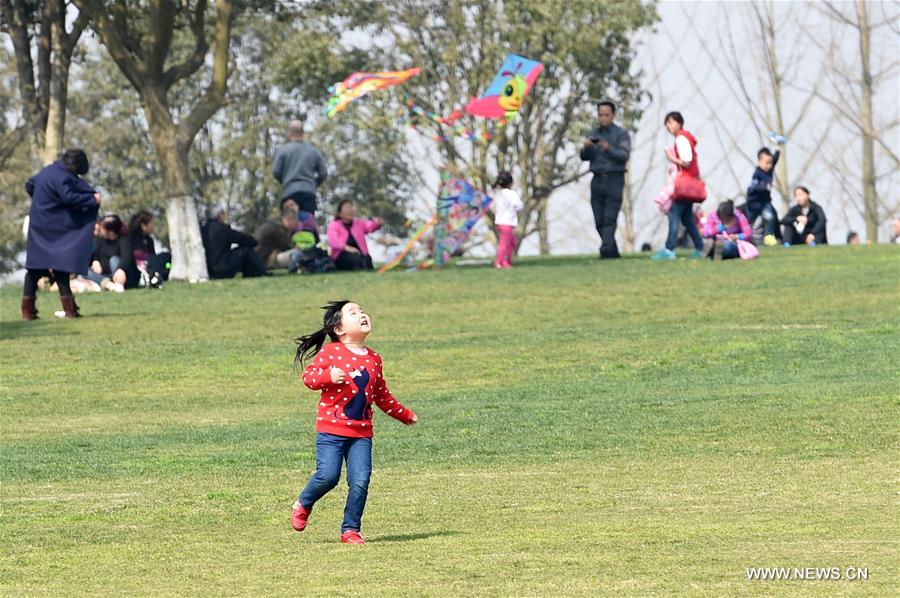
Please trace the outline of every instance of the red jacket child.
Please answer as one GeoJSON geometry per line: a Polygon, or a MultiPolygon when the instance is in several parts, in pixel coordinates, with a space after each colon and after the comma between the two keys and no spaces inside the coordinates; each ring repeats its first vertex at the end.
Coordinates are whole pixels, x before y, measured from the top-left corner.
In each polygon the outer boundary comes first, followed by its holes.
{"type": "Polygon", "coordinates": [[[415,414],[396,400],[388,389],[383,374],[381,356],[370,349],[365,349],[365,354],[356,353],[341,342],[333,342],[324,346],[303,372],[303,381],[310,390],[322,390],[317,411],[316,431],[348,437],[369,437],[373,436],[371,404],[375,404],[387,414],[405,424],[413,423],[415,414]],[[331,378],[331,369],[336,367],[349,373],[348,377],[341,383],[332,383],[331,378]]]}

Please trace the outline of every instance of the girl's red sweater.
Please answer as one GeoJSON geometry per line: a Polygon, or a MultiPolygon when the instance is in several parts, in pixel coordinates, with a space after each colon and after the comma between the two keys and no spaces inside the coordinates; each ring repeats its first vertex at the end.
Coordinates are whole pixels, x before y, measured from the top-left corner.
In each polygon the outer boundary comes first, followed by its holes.
{"type": "Polygon", "coordinates": [[[372,437],[372,402],[387,414],[405,424],[411,424],[415,416],[412,410],[405,407],[394,398],[388,389],[383,374],[381,356],[370,349],[366,355],[358,355],[339,342],[333,342],[324,346],[303,372],[303,381],[310,390],[322,390],[317,411],[316,431],[353,438],[372,437]],[[346,375],[344,382],[336,384],[331,381],[331,371],[334,367],[344,371],[346,375]]]}

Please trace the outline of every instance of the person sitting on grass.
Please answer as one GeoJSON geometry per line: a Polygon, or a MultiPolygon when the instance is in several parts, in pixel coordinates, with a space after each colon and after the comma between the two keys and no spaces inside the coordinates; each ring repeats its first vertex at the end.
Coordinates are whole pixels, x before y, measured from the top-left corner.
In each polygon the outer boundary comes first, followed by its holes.
{"type": "Polygon", "coordinates": [[[226,223],[226,211],[221,206],[211,206],[207,212],[207,221],[200,230],[205,251],[209,276],[213,279],[233,279],[239,271],[244,278],[264,276],[268,274],[265,264],[253,249],[259,242],[250,235],[234,229],[226,223]],[[231,248],[234,243],[237,248],[231,248]]]}
{"type": "Polygon", "coordinates": [[[94,242],[94,248],[88,273],[88,278],[100,285],[101,289],[120,293],[124,292],[127,279],[127,271],[132,262],[131,250],[126,240],[125,227],[118,215],[109,214],[100,221],[98,229],[94,242]]]}
{"type": "Polygon", "coordinates": [[[720,203],[716,212],[706,215],[703,227],[703,235],[706,240],[705,255],[716,260],[739,258],[737,240],[743,240],[750,242],[752,238],[752,229],[748,220],[741,211],[735,209],[733,200],[728,200],[720,203]]]}
{"type": "Polygon", "coordinates": [[[355,218],[356,212],[354,204],[351,200],[346,199],[339,202],[334,221],[328,227],[327,236],[331,257],[338,270],[373,270],[373,265],[366,242],[366,235],[381,228],[382,222],[381,218],[367,219],[355,218]]]}
{"type": "Polygon", "coordinates": [[[265,263],[269,270],[282,268],[286,268],[290,274],[297,271],[300,257],[300,250],[293,247],[292,238],[298,223],[298,211],[291,205],[284,207],[281,211],[280,218],[265,222],[257,230],[255,236],[259,243],[256,248],[256,252],[265,263]]]}
{"type": "Polygon", "coordinates": [[[810,199],[810,191],[804,186],[796,186],[793,193],[796,203],[782,220],[784,242],[785,246],[804,244],[812,246],[819,244],[827,244],[827,220],[824,211],[821,206],[810,199]]]}
{"type": "Polygon", "coordinates": [[[161,288],[164,281],[167,280],[171,262],[171,254],[167,252],[157,254],[155,244],[152,236],[155,231],[155,221],[154,216],[149,210],[140,210],[132,216],[129,227],[128,239],[134,264],[127,273],[128,277],[126,288],[138,287],[142,281],[145,286],[152,288],[161,288]]]}

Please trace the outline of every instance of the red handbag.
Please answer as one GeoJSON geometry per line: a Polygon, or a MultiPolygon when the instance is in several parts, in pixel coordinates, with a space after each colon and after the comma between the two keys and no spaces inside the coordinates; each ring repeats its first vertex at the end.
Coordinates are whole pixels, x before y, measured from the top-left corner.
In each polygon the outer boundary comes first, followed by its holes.
{"type": "Polygon", "coordinates": [[[701,203],[707,198],[707,189],[705,184],[701,179],[691,176],[681,170],[675,180],[673,195],[673,201],[678,202],[701,203]]]}

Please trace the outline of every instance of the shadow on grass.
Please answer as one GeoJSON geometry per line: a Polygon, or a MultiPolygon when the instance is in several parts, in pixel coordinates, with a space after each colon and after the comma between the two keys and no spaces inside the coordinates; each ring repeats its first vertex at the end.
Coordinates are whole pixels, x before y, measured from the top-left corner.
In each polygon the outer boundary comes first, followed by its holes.
{"type": "Polygon", "coordinates": [[[450,530],[439,530],[437,531],[429,531],[407,534],[398,534],[372,537],[366,542],[377,543],[400,542],[406,542],[430,538],[430,537],[451,536],[461,535],[461,532],[450,530]]]}
{"type": "MultiPolygon", "coordinates": [[[[65,336],[75,334],[75,330],[65,324],[72,321],[53,316],[53,309],[41,310],[40,317],[37,322],[20,320],[5,321],[0,324],[0,340],[13,340],[19,338],[31,338],[49,336],[65,336]]],[[[148,312],[120,313],[101,313],[84,314],[82,319],[74,322],[79,322],[85,319],[110,318],[143,318],[151,316],[148,312]]]]}
{"type": "MultiPolygon", "coordinates": [[[[47,336],[63,336],[75,334],[72,330],[61,328],[57,326],[44,325],[43,323],[18,320],[16,321],[9,321],[0,323],[0,340],[11,340],[19,338],[31,338],[47,336]]],[[[50,317],[55,319],[51,312],[50,317]]],[[[42,315],[41,320],[45,319],[42,315]]]]}

